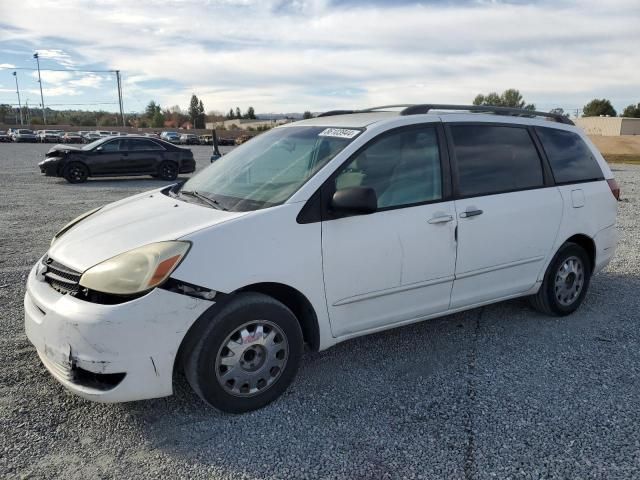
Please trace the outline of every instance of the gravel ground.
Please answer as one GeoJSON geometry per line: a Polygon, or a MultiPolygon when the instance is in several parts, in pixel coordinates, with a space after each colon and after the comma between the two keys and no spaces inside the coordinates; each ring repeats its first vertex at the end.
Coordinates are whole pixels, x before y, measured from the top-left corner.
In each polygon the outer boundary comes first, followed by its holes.
{"type": "MultiPolygon", "coordinates": [[[[48,146],[0,144],[0,305],[0,478],[93,478],[378,478],[638,478],[640,474],[640,294],[640,231],[637,214],[640,204],[640,167],[616,165],[616,174],[624,195],[619,214],[621,241],[617,255],[610,267],[594,279],[584,305],[575,315],[561,319],[545,317],[531,310],[523,300],[511,301],[347,342],[320,354],[307,354],[296,381],[284,396],[265,409],[239,416],[225,415],[206,407],[180,378],[173,398],[112,405],[94,404],[67,393],[45,370],[23,332],[22,298],[27,271],[46,250],[52,235],[70,219],[89,209],[163,184],[153,179],[92,180],[82,185],[68,185],[64,180],[41,177],[36,166],[48,146]]],[[[200,169],[208,164],[209,147],[193,147],[200,169]]]]}

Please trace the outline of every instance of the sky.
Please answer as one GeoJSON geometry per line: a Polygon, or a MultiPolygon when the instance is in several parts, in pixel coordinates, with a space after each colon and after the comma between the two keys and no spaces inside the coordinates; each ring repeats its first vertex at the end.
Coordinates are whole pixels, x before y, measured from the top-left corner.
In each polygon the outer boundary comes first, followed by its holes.
{"type": "Polygon", "coordinates": [[[19,81],[22,103],[41,104],[36,71],[16,68],[35,68],[34,51],[39,53],[45,104],[56,109],[68,108],[118,110],[115,69],[122,71],[125,112],[140,112],[151,99],[166,107],[177,105],[187,109],[191,93],[202,99],[207,111],[227,112],[229,108],[253,106],[257,113],[319,111],[341,108],[359,108],[398,103],[470,103],[477,94],[517,87],[527,101],[542,110],[560,107],[571,112],[594,98],[609,98],[618,111],[640,101],[640,0],[543,0],[530,2],[514,0],[434,0],[430,1],[336,0],[119,0],[21,0],[18,5],[0,0],[0,103],[17,103],[15,77],[19,81]]]}

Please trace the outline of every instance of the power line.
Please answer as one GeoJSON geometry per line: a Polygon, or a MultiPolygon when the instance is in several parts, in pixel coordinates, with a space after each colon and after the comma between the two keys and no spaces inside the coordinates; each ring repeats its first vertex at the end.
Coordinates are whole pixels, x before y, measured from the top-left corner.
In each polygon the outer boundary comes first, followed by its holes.
{"type": "MultiPolygon", "coordinates": [[[[45,68],[40,69],[43,71],[72,72],[89,73],[115,73],[117,70],[93,70],[71,69],[61,69],[45,68]]],[[[0,70],[22,70],[37,71],[37,68],[25,67],[0,67],[0,70]]]]}
{"type": "MultiPolygon", "coordinates": [[[[94,102],[90,103],[57,103],[59,104],[52,103],[46,104],[49,106],[82,106],[105,105],[118,105],[118,102],[94,102]]],[[[16,104],[11,102],[4,101],[0,101],[0,105],[16,106],[16,104]]]]}

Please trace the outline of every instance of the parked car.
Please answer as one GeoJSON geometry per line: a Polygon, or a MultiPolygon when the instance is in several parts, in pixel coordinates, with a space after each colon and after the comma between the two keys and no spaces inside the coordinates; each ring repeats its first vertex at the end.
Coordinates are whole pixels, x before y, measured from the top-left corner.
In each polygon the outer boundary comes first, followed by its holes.
{"type": "Polygon", "coordinates": [[[188,149],[177,147],[167,142],[139,136],[132,137],[112,137],[99,139],[82,147],[75,147],[60,145],[53,147],[46,153],[45,160],[38,164],[42,173],[48,176],[64,177],[69,183],[83,183],[90,177],[150,175],[165,180],[174,180],[181,173],[192,173],[195,169],[195,163],[192,152],[188,149]]]}
{"type": "Polygon", "coordinates": [[[0,131],[0,143],[11,142],[12,140],[10,136],[6,133],[2,131],[0,131]]]}
{"type": "Polygon", "coordinates": [[[234,146],[235,144],[235,139],[229,138],[219,138],[218,141],[218,145],[221,146],[234,146]]]}
{"type": "Polygon", "coordinates": [[[83,142],[86,143],[91,143],[101,138],[105,138],[98,133],[96,132],[88,132],[83,135],[83,142]]]}
{"type": "Polygon", "coordinates": [[[63,135],[62,139],[62,143],[69,144],[83,143],[83,139],[81,135],[77,132],[67,132],[63,135]]]}
{"type": "Polygon", "coordinates": [[[176,144],[180,143],[180,139],[181,135],[176,132],[166,131],[168,132],[162,132],[160,138],[171,143],[176,144]]]}
{"type": "Polygon", "coordinates": [[[58,130],[40,130],[38,134],[38,140],[42,143],[60,143],[62,140],[62,136],[65,132],[58,130]]]}
{"type": "Polygon", "coordinates": [[[213,136],[211,135],[201,135],[198,137],[199,143],[199,144],[204,145],[212,145],[213,143],[213,136]]]}
{"type": "Polygon", "coordinates": [[[30,142],[32,143],[38,140],[35,134],[32,130],[28,129],[16,129],[11,135],[13,142],[30,142]]]}
{"type": "Polygon", "coordinates": [[[145,138],[146,137],[155,138],[160,138],[160,134],[153,132],[149,132],[151,133],[144,133],[145,138]]]}
{"type": "Polygon", "coordinates": [[[246,142],[252,138],[252,136],[248,135],[241,135],[235,139],[235,145],[240,145],[246,142]]]}
{"type": "Polygon", "coordinates": [[[547,315],[564,316],[576,311],[585,297],[591,277],[608,265],[616,249],[616,202],[621,193],[606,162],[582,130],[560,115],[493,107],[414,105],[397,112],[385,108],[340,115],[325,115],[275,128],[229,153],[187,181],[134,196],[85,213],[62,228],[28,277],[25,300],[26,332],[50,373],[70,391],[89,399],[106,402],[130,401],[171,395],[174,372],[183,367],[188,382],[205,402],[227,412],[243,412],[264,406],[279,396],[295,378],[305,344],[317,351],[352,338],[517,297],[529,297],[535,307],[547,315]]]}
{"type": "Polygon", "coordinates": [[[198,144],[200,143],[197,135],[193,134],[182,134],[179,139],[179,143],[181,144],[192,145],[198,144]]]}

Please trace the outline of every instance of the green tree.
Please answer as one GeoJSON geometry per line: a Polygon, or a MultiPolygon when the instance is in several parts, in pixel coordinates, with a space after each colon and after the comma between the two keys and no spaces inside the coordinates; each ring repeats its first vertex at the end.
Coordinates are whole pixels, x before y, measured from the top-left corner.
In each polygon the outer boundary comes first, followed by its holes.
{"type": "Polygon", "coordinates": [[[240,119],[242,118],[242,114],[240,108],[238,107],[236,107],[236,112],[235,110],[236,116],[235,118],[240,119]]]}
{"type": "Polygon", "coordinates": [[[507,89],[500,95],[496,92],[491,92],[487,95],[479,94],[474,98],[473,105],[483,105],[505,107],[526,109],[527,110],[535,110],[535,104],[527,104],[524,100],[518,89],[507,89]]]}
{"type": "Polygon", "coordinates": [[[158,104],[153,100],[151,100],[145,109],[145,116],[150,119],[152,119],[156,113],[160,113],[161,109],[160,105],[158,104]]]}
{"type": "Polygon", "coordinates": [[[233,109],[230,109],[226,116],[227,119],[233,119],[235,118],[233,109]]]}
{"type": "Polygon", "coordinates": [[[165,118],[163,114],[160,110],[159,110],[154,113],[154,114],[151,120],[151,127],[156,128],[161,128],[164,126],[165,118]]]}
{"type": "Polygon", "coordinates": [[[549,109],[549,113],[551,113],[564,116],[565,117],[569,117],[569,114],[565,112],[563,108],[557,107],[550,110],[549,109]]]}
{"type": "Polygon", "coordinates": [[[303,119],[308,119],[312,118],[312,115],[310,111],[305,111],[303,114],[303,119]]]}
{"type": "Polygon", "coordinates": [[[198,113],[196,119],[195,128],[197,128],[201,129],[205,128],[205,108],[203,104],[202,100],[199,100],[198,107],[198,113]]]}
{"type": "Polygon", "coordinates": [[[198,97],[194,94],[192,94],[189,107],[188,112],[189,117],[193,126],[196,127],[196,123],[200,113],[199,106],[199,102],[198,97]]]}
{"type": "Polygon", "coordinates": [[[255,111],[253,107],[251,106],[250,106],[247,111],[246,115],[244,116],[248,119],[256,119],[255,111]]]}
{"type": "Polygon", "coordinates": [[[622,114],[622,117],[633,118],[640,118],[640,103],[636,104],[638,105],[630,105],[625,108],[622,114]]]}
{"type": "Polygon", "coordinates": [[[587,104],[583,107],[583,117],[600,116],[612,116],[612,117],[617,115],[616,111],[608,99],[593,99],[587,104]]]}

